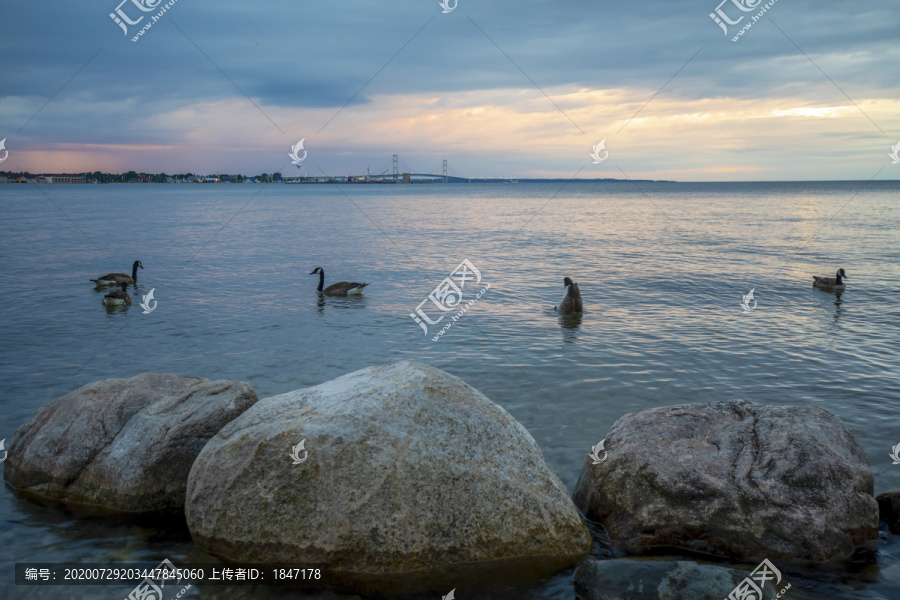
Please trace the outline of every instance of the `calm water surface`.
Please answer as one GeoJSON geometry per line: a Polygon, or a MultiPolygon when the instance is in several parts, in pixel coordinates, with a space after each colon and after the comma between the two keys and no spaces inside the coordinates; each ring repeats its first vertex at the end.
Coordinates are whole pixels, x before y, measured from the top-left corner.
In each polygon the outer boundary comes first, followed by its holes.
{"type": "MultiPolygon", "coordinates": [[[[572,489],[587,453],[623,414],[657,406],[737,398],[777,405],[813,403],[838,415],[861,443],[871,462],[877,493],[900,486],[900,470],[887,455],[900,440],[900,311],[897,300],[900,283],[900,183],[846,183],[718,184],[612,183],[375,186],[203,185],[0,186],[0,414],[0,437],[8,438],[47,401],[91,381],[157,371],[250,381],[261,398],[314,385],[364,367],[402,359],[417,359],[458,375],[512,413],[536,438],[551,469],[572,489]],[[466,257],[479,268],[492,289],[436,344],[407,315],[466,257]],[[134,307],[107,313],[88,279],[110,271],[124,271],[135,259],[143,261],[134,307]],[[371,281],[363,298],[318,298],[311,269],[323,266],[327,281],[371,281]],[[552,310],[563,294],[563,276],[579,281],[587,310],[579,324],[562,321],[552,310]],[[840,297],[811,288],[811,274],[832,275],[839,266],[849,273],[848,289],[840,297]],[[154,287],[158,309],[144,316],[136,301],[154,287]],[[739,302],[753,287],[758,307],[746,315],[739,302]]],[[[207,561],[185,533],[80,518],[23,501],[4,490],[0,495],[0,597],[122,599],[130,589],[115,587],[17,587],[11,583],[14,561],[207,561]]],[[[900,542],[884,533],[877,564],[853,574],[788,572],[792,598],[895,599],[900,596],[900,542]]],[[[460,598],[573,599],[571,571],[533,587],[487,592],[456,590],[460,598]]],[[[190,589],[185,598],[350,598],[327,592],[303,595],[270,588],[190,589]]]]}

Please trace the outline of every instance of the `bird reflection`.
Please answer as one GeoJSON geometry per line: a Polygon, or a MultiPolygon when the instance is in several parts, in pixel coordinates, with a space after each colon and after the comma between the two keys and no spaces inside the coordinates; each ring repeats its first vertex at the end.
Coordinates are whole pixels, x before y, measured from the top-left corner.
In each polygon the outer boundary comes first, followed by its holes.
{"type": "Polygon", "coordinates": [[[326,306],[333,309],[360,309],[365,308],[366,298],[360,295],[339,297],[329,296],[318,294],[317,297],[316,308],[317,312],[324,314],[326,306]]]}
{"type": "Polygon", "coordinates": [[[577,340],[577,331],[582,321],[583,317],[583,313],[569,313],[565,314],[559,314],[558,318],[564,342],[573,343],[577,340]]]}
{"type": "Polygon", "coordinates": [[[842,292],[839,291],[835,293],[835,299],[834,304],[836,308],[835,309],[834,319],[837,320],[841,315],[841,311],[842,299],[841,301],[842,292]]]}

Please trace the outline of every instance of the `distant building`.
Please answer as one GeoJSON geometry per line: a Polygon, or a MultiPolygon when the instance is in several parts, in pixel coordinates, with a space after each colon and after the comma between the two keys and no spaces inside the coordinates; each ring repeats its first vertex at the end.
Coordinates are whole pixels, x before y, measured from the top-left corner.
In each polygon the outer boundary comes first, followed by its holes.
{"type": "Polygon", "coordinates": [[[50,174],[41,176],[41,183],[57,183],[59,184],[86,183],[85,175],[75,174],[50,174]]]}
{"type": "Polygon", "coordinates": [[[38,176],[22,173],[8,173],[5,175],[6,183],[35,183],[38,176]]]}

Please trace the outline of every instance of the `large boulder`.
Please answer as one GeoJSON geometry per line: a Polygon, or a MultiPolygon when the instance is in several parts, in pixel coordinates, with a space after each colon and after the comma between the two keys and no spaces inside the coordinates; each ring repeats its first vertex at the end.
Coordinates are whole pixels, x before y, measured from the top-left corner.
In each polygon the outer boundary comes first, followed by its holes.
{"type": "MultiPolygon", "coordinates": [[[[750,572],[687,561],[641,561],[625,559],[611,560],[588,560],[576,572],[574,581],[576,597],[582,600],[718,600],[727,599],[733,590],[748,578],[750,572]]],[[[761,582],[758,576],[751,579],[764,592],[763,599],[776,598],[778,591],[772,584],[772,580],[761,582]]],[[[759,596],[755,594],[751,596],[736,596],[750,600],[760,600],[759,596]]],[[[776,577],[772,571],[767,571],[766,577],[776,577]]],[[[779,584],[778,589],[783,589],[791,584],[779,584]]],[[[776,576],[782,578],[780,572],[776,576]]]]}
{"type": "Polygon", "coordinates": [[[455,376],[420,363],[404,361],[387,366],[367,368],[311,388],[264,399],[219,432],[198,456],[189,477],[186,518],[195,543],[208,551],[236,561],[301,564],[327,563],[340,578],[340,585],[376,578],[401,578],[413,572],[519,560],[554,569],[573,564],[593,547],[590,535],[562,482],[546,467],[540,449],[525,428],[500,407],[455,376]]]}
{"type": "Polygon", "coordinates": [[[188,475],[195,458],[209,439],[258,400],[253,388],[245,382],[220,381],[166,374],[145,374],[126,379],[108,379],[86,385],[43,406],[32,419],[19,428],[12,437],[4,470],[4,479],[24,495],[52,502],[104,512],[125,513],[147,513],[175,511],[183,508],[188,475]]]}
{"type": "Polygon", "coordinates": [[[873,478],[864,450],[837,417],[816,406],[766,406],[738,400],[657,408],[623,417],[617,421],[606,438],[607,460],[595,464],[590,458],[585,461],[574,495],[575,502],[588,517],[604,524],[615,547],[630,553],[640,553],[659,546],[726,556],[750,562],[763,558],[804,563],[847,559],[857,550],[871,548],[877,541],[878,508],[873,495],[873,478]]]}

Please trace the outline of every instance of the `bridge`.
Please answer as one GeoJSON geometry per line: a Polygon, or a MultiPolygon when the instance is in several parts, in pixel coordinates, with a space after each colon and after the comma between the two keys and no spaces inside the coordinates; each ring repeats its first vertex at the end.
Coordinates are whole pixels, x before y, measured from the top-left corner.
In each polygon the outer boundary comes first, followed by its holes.
{"type": "MultiPolygon", "coordinates": [[[[438,180],[443,183],[458,182],[471,182],[470,178],[452,175],[448,174],[448,161],[444,158],[442,168],[443,173],[416,173],[405,164],[402,165],[408,169],[404,172],[400,172],[400,158],[395,153],[392,157],[392,171],[389,175],[386,168],[375,174],[367,173],[363,175],[331,176],[312,176],[284,177],[285,182],[298,183],[433,183],[438,180]]],[[[298,172],[302,166],[298,165],[298,172]]]]}

